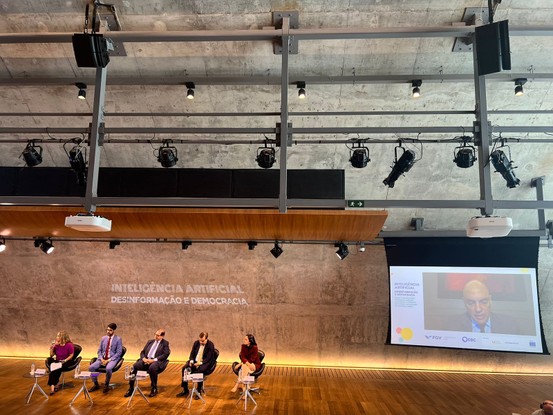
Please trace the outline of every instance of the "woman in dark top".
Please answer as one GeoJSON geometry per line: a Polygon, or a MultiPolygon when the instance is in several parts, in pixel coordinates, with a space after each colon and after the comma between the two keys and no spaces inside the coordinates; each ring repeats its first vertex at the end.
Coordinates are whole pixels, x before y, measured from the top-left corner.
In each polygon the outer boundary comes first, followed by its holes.
{"type": "Polygon", "coordinates": [[[70,365],[74,352],[74,347],[68,334],[64,331],[61,331],[57,334],[55,342],[50,345],[50,356],[46,361],[49,368],[53,362],[57,362],[62,364],[62,366],[55,370],[50,370],[48,381],[48,385],[51,387],[50,395],[54,394],[58,383],[62,373],[62,368],[70,365]]]}
{"type": "Polygon", "coordinates": [[[259,356],[257,344],[255,338],[252,334],[246,334],[241,349],[239,356],[241,361],[236,367],[236,369],[239,369],[239,377],[231,391],[236,392],[242,378],[257,370],[261,367],[261,362],[259,356]]]}

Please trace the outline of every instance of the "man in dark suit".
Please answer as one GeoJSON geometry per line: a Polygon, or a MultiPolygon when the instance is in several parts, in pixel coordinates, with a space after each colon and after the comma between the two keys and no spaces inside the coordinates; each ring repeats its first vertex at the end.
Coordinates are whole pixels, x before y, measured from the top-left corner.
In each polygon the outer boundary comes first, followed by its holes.
{"type": "MultiPolygon", "coordinates": [[[[182,368],[182,378],[183,380],[186,368],[190,368],[192,373],[205,373],[213,364],[216,359],[214,343],[210,340],[208,340],[208,333],[201,332],[198,339],[194,343],[188,361],[182,368]]],[[[181,385],[183,387],[183,391],[177,394],[178,397],[189,395],[189,389],[187,381],[182,380],[181,385]]],[[[199,382],[197,388],[200,393],[203,389],[203,382],[199,382]]],[[[193,398],[200,399],[197,395],[193,398]]]]}
{"type": "MultiPolygon", "coordinates": [[[[158,329],[155,334],[155,339],[149,340],[143,349],[140,354],[140,358],[133,366],[131,373],[134,374],[139,370],[148,372],[151,380],[151,392],[148,396],[153,397],[158,394],[157,385],[158,374],[164,370],[168,363],[168,357],[170,354],[169,342],[164,339],[165,333],[164,329],[158,329]]],[[[135,381],[132,378],[129,382],[129,389],[124,396],[128,397],[132,395],[135,381]]]]}
{"type": "Polygon", "coordinates": [[[492,312],[492,298],[488,288],[484,283],[478,280],[470,280],[465,286],[463,290],[463,300],[466,310],[465,314],[450,318],[447,324],[447,330],[471,332],[511,334],[521,334],[521,330],[513,318],[492,312]]]}

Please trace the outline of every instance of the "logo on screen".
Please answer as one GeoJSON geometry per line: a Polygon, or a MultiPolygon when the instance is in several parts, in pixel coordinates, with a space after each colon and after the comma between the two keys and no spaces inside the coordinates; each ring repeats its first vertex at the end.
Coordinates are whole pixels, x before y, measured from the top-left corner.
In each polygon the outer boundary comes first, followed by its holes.
{"type": "Polygon", "coordinates": [[[462,340],[465,343],[472,342],[476,342],[476,338],[472,338],[464,336],[463,335],[462,340]]]}
{"type": "Polygon", "coordinates": [[[406,328],[396,327],[396,332],[399,336],[398,341],[399,339],[399,342],[407,341],[411,340],[413,336],[413,332],[411,328],[407,327],[406,328]]]}
{"type": "Polygon", "coordinates": [[[431,340],[441,340],[442,338],[442,336],[432,335],[425,335],[426,339],[431,340]]]}
{"type": "Polygon", "coordinates": [[[535,347],[537,346],[535,341],[529,341],[529,346],[531,347],[535,347]]]}

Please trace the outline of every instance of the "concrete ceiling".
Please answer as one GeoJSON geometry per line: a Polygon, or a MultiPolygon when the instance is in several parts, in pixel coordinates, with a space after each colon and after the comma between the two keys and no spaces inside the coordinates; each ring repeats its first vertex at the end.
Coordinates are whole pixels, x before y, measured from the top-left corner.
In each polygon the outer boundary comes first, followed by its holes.
{"type": "MultiPolygon", "coordinates": [[[[130,39],[122,43],[126,56],[112,56],[107,68],[107,89],[105,95],[106,128],[150,129],[147,133],[107,133],[106,143],[100,148],[100,167],[161,167],[154,156],[151,139],[158,148],[162,139],[174,139],[180,155],[177,168],[259,168],[255,162],[256,151],[264,137],[275,139],[274,128],[280,122],[283,103],[294,129],[318,129],[316,133],[293,132],[293,146],[287,148],[286,167],[291,169],[344,169],[346,173],[346,199],[360,199],[375,202],[373,208],[388,208],[389,214],[384,231],[409,230],[412,217],[423,217],[425,230],[463,230],[469,218],[480,213],[477,209],[443,208],[439,203],[397,208],[395,201],[480,200],[479,171],[477,165],[467,169],[458,168],[453,162],[453,151],[458,144],[451,139],[464,134],[463,127],[471,128],[475,119],[475,89],[473,80],[473,52],[452,52],[456,35],[428,36],[435,28],[455,28],[462,20],[466,7],[487,7],[487,1],[113,1],[123,30],[121,32],[101,30],[114,39],[130,39]],[[298,31],[298,53],[289,55],[289,84],[284,102],[281,94],[282,55],[273,53],[273,40],[165,41],[172,32],[182,37],[198,34],[216,33],[221,36],[238,37],[274,30],[273,11],[298,11],[298,30],[305,30],[303,39],[298,31]],[[392,190],[381,183],[390,172],[396,140],[414,138],[424,143],[405,143],[420,159],[392,190]],[[363,169],[355,169],[349,163],[350,152],[343,140],[367,139],[371,162],[363,169]],[[411,79],[424,79],[420,99],[411,99],[411,79]],[[307,100],[298,100],[295,81],[306,80],[307,100]],[[187,100],[185,82],[196,82],[195,100],[187,100]],[[448,127],[450,133],[418,133],[427,127],[448,127]],[[357,111],[394,111],[392,115],[354,114],[357,111]],[[164,128],[197,128],[186,133],[168,133],[164,128]],[[215,134],[202,132],[202,128],[220,128],[227,133],[215,134]],[[249,134],[232,132],[232,128],[259,129],[249,134]],[[345,36],[347,32],[375,33],[374,36],[345,36]],[[340,32],[342,35],[323,39],[320,33],[340,32]],[[318,39],[306,40],[306,33],[319,34],[318,39]],[[142,144],[116,141],[142,139],[142,144]],[[345,127],[359,128],[346,133],[345,127]]],[[[50,2],[5,0],[0,7],[0,166],[25,166],[19,157],[27,139],[45,140],[42,166],[69,166],[60,142],[81,134],[62,134],[62,127],[81,131],[92,121],[95,69],[77,67],[69,34],[83,31],[85,1],[52,0],[50,2]],[[78,100],[75,82],[88,82],[88,100],[78,100]],[[64,34],[61,41],[46,43],[51,34],[64,34]],[[12,34],[28,34],[17,39],[12,34]]],[[[494,21],[509,19],[512,69],[486,79],[488,117],[496,139],[501,131],[509,131],[508,126],[545,127],[542,132],[514,131],[500,133],[507,140],[521,181],[520,187],[508,189],[499,173],[491,173],[491,194],[495,201],[536,201],[536,189],[531,187],[531,179],[545,175],[544,200],[553,201],[553,3],[546,1],[504,1],[497,8],[494,21]],[[526,77],[525,96],[515,98],[513,78],[526,77]]],[[[497,209],[492,213],[513,217],[515,229],[538,229],[537,209],[497,209]]],[[[549,202],[544,216],[553,218],[553,204],[549,202]]]]}

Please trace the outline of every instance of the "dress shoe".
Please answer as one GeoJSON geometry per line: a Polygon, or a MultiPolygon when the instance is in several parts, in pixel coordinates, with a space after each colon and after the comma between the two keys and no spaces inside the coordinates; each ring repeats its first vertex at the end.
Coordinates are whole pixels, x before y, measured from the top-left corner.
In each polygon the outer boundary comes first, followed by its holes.
{"type": "Polygon", "coordinates": [[[130,389],[125,393],[124,397],[130,397],[132,395],[133,391],[134,390],[130,389]]]}
{"type": "Polygon", "coordinates": [[[103,389],[103,393],[105,394],[109,392],[110,390],[110,389],[109,385],[105,384],[107,385],[104,385],[103,389]]]}
{"type": "Polygon", "coordinates": [[[189,392],[188,390],[184,390],[175,395],[178,397],[184,397],[188,396],[189,392]]]}
{"type": "Polygon", "coordinates": [[[199,395],[195,394],[194,393],[194,398],[195,400],[199,400],[200,399],[199,395]]]}
{"type": "Polygon", "coordinates": [[[150,393],[149,396],[150,397],[155,397],[158,393],[158,392],[157,388],[152,388],[150,393]]]}
{"type": "Polygon", "coordinates": [[[89,392],[93,392],[99,390],[100,388],[99,384],[97,383],[96,382],[93,386],[93,387],[88,390],[89,392]]]}

